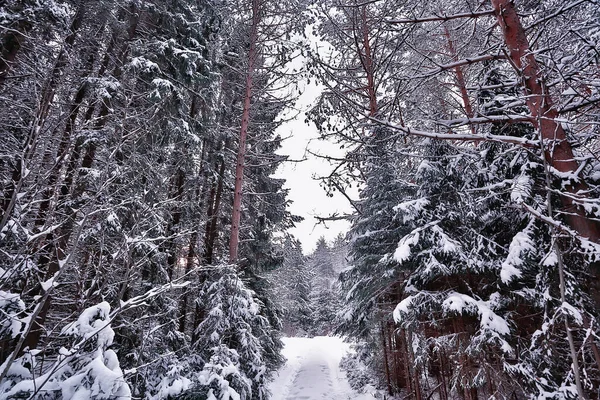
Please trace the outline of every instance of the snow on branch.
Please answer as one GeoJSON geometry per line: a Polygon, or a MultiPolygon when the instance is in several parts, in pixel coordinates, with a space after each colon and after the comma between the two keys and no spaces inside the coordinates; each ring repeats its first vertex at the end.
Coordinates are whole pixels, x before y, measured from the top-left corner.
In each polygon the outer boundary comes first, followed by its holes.
{"type": "Polygon", "coordinates": [[[476,18],[484,16],[493,15],[495,10],[484,10],[486,11],[464,13],[449,15],[443,15],[443,14],[420,18],[391,19],[385,21],[390,24],[404,24],[434,22],[438,21],[443,22],[452,20],[456,19],[467,18],[476,18]]]}
{"type": "Polygon", "coordinates": [[[191,283],[188,281],[179,282],[186,276],[179,279],[151,289],[144,293],[138,296],[132,298],[126,301],[122,301],[119,307],[112,312],[110,318],[113,319],[120,313],[141,306],[147,305],[149,300],[159,295],[171,290],[176,289],[183,288],[189,285],[191,283]]]}
{"type": "Polygon", "coordinates": [[[374,118],[370,118],[373,122],[401,132],[407,135],[411,135],[443,140],[468,141],[489,141],[494,142],[515,144],[529,148],[535,148],[539,147],[539,142],[520,137],[485,134],[480,135],[447,133],[440,133],[423,131],[404,126],[393,124],[387,121],[379,120],[374,118]]]}
{"type": "Polygon", "coordinates": [[[430,70],[423,74],[413,77],[413,79],[423,78],[427,78],[436,75],[441,72],[448,70],[452,70],[458,67],[469,65],[480,62],[492,60],[500,60],[507,59],[507,56],[503,54],[487,54],[479,56],[466,58],[451,63],[443,64],[438,65],[438,67],[430,70]]]}
{"type": "Polygon", "coordinates": [[[474,124],[481,124],[499,122],[511,123],[526,122],[531,122],[532,118],[527,115],[495,115],[491,116],[484,116],[468,118],[463,118],[451,120],[442,120],[437,122],[445,126],[451,126],[455,127],[474,124]]]}
{"type": "Polygon", "coordinates": [[[562,108],[558,110],[558,114],[562,114],[579,110],[581,108],[588,106],[593,105],[599,102],[600,102],[600,96],[593,96],[588,98],[574,104],[572,104],[567,107],[562,108]]]}
{"type": "Polygon", "coordinates": [[[563,223],[555,219],[545,215],[524,203],[520,205],[533,216],[543,222],[546,223],[560,231],[565,233],[579,241],[584,252],[592,256],[591,260],[600,260],[600,244],[593,242],[588,237],[583,237],[576,231],[570,228],[563,223]]]}
{"type": "Polygon", "coordinates": [[[586,3],[590,0],[579,0],[569,4],[563,4],[559,9],[552,13],[532,22],[532,23],[525,27],[525,30],[530,30],[535,27],[548,21],[564,13],[570,9],[582,4],[586,3]]]}
{"type": "Polygon", "coordinates": [[[394,258],[397,262],[402,263],[407,260],[408,260],[411,254],[411,246],[415,246],[419,241],[421,232],[432,227],[434,227],[442,221],[440,220],[435,220],[417,228],[413,230],[408,234],[401,238],[394,253],[394,258]]]}
{"type": "Polygon", "coordinates": [[[522,277],[522,272],[519,267],[521,267],[525,262],[526,255],[535,250],[535,244],[531,237],[534,235],[532,220],[525,229],[517,233],[513,238],[510,244],[508,254],[501,266],[500,276],[503,283],[508,285],[513,279],[522,277]]]}

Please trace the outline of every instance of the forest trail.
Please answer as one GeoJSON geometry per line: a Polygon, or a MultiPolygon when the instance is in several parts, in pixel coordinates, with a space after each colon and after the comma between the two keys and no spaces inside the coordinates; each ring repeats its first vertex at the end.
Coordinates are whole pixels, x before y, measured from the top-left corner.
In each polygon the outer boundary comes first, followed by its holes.
{"type": "Polygon", "coordinates": [[[283,355],[288,359],[271,384],[272,400],[371,400],[375,398],[369,394],[360,394],[353,391],[348,383],[345,373],[339,369],[339,361],[350,349],[349,343],[344,343],[342,339],[337,337],[315,337],[313,338],[283,338],[284,344],[283,355]]]}

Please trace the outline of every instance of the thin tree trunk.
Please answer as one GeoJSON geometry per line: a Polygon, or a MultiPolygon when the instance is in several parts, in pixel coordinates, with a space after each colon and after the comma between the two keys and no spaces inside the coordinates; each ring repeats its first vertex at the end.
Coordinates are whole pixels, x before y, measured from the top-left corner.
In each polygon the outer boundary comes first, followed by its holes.
{"type": "MultiPolygon", "coordinates": [[[[192,269],[196,255],[195,249],[196,243],[198,239],[198,231],[194,231],[194,232],[190,237],[188,251],[186,259],[185,274],[187,275],[192,269]]],[[[185,333],[187,319],[188,309],[188,292],[183,292],[180,304],[179,317],[179,332],[185,333]]]]}
{"type": "MultiPolygon", "coordinates": [[[[471,102],[468,93],[463,71],[461,66],[459,64],[454,68],[455,72],[457,85],[460,92],[463,103],[465,110],[466,116],[469,118],[473,118],[474,114],[471,102]]],[[[451,37],[450,32],[446,24],[444,24],[444,34],[446,37],[448,44],[448,49],[452,58],[452,62],[458,61],[458,56],[455,48],[454,43],[451,37]]],[[[475,124],[470,124],[470,129],[472,134],[476,134],[475,124]]]]}
{"type": "MultiPolygon", "coordinates": [[[[38,268],[43,273],[46,280],[52,277],[60,268],[66,257],[68,245],[74,230],[75,222],[79,209],[72,205],[67,205],[62,211],[65,216],[65,221],[59,230],[57,236],[49,235],[46,240],[47,256],[43,254],[38,263],[38,268]]],[[[72,177],[76,169],[76,164],[70,162],[68,174],[61,188],[60,198],[65,200],[68,196],[71,200],[70,204],[75,204],[86,191],[87,183],[85,178],[95,159],[96,146],[93,142],[88,147],[83,159],[75,187],[69,197],[70,186],[72,182],[72,177]],[[68,175],[69,171],[71,175],[70,180],[68,175]]],[[[32,328],[29,332],[18,352],[22,353],[25,348],[33,349],[37,347],[44,329],[43,328],[52,300],[52,296],[44,296],[42,305],[39,313],[32,324],[32,328]]],[[[128,42],[132,40],[138,20],[134,13],[132,19],[129,39],[124,45],[113,74],[117,80],[121,73],[120,65],[124,60],[128,47],[128,42]]],[[[95,127],[97,129],[102,129],[107,120],[110,107],[109,100],[104,99],[95,127]]]]}
{"type": "MultiPolygon", "coordinates": [[[[182,211],[182,207],[178,205],[173,213],[173,217],[168,228],[169,235],[172,236],[167,245],[167,273],[170,281],[172,280],[178,257],[178,249],[176,237],[178,226],[181,221],[182,211]]],[[[185,175],[182,169],[178,168],[176,176],[176,198],[178,202],[182,200],[184,191],[185,175]]]]}
{"type": "Polygon", "coordinates": [[[395,364],[396,372],[395,370],[396,378],[396,384],[399,389],[406,387],[406,378],[404,369],[404,365],[402,357],[403,356],[402,345],[403,341],[401,337],[401,331],[397,329],[394,333],[395,341],[394,339],[395,348],[394,353],[395,351],[395,364]]]}
{"type": "MultiPolygon", "coordinates": [[[[218,163],[215,164],[215,170],[218,170],[217,181],[212,183],[207,211],[207,219],[204,238],[204,247],[203,258],[206,264],[212,264],[213,260],[216,240],[219,234],[218,223],[218,219],[224,185],[225,173],[225,168],[226,164],[224,155],[223,155],[220,160],[220,164],[218,163]]],[[[217,147],[217,154],[220,150],[224,154],[227,150],[229,147],[229,139],[226,139],[222,146],[217,147]]]]}
{"type": "Polygon", "coordinates": [[[445,371],[446,367],[445,356],[445,352],[440,349],[440,355],[439,353],[440,361],[440,382],[441,380],[440,399],[443,400],[447,400],[448,398],[448,390],[445,371]]]}
{"type": "Polygon", "coordinates": [[[252,0],[252,19],[251,30],[249,39],[250,43],[250,47],[248,55],[248,65],[246,75],[246,80],[245,93],[237,158],[236,167],[232,222],[229,246],[229,262],[236,262],[238,258],[239,234],[241,218],[242,190],[246,150],[246,142],[250,119],[250,110],[253,86],[253,80],[258,54],[258,27],[260,20],[260,4],[259,0],[252,0]]]}
{"type": "Polygon", "coordinates": [[[382,345],[384,357],[384,367],[386,378],[387,390],[390,397],[393,393],[391,382],[390,371],[388,358],[388,353],[386,337],[385,331],[386,331],[385,327],[385,323],[383,318],[380,323],[380,328],[382,341],[382,345]]]}
{"type": "Polygon", "coordinates": [[[388,322],[386,325],[386,331],[388,350],[388,355],[390,366],[391,364],[390,371],[390,384],[392,388],[392,392],[397,392],[397,387],[394,387],[395,379],[392,378],[397,375],[397,366],[396,353],[393,347],[393,329],[392,324],[388,322]]]}
{"type": "Polygon", "coordinates": [[[409,331],[407,341],[407,351],[409,362],[412,367],[411,375],[410,373],[412,384],[412,390],[416,400],[422,400],[422,393],[419,376],[418,370],[415,364],[415,358],[412,346],[412,335],[409,331]]]}
{"type": "MultiPolygon", "coordinates": [[[[565,329],[571,357],[573,374],[578,394],[581,399],[587,399],[587,396],[583,387],[578,358],[578,352],[575,346],[575,343],[570,325],[567,316],[563,316],[565,329]]],[[[557,256],[559,273],[561,302],[562,301],[563,305],[566,301],[566,288],[564,268],[562,252],[557,241],[558,239],[558,235],[556,235],[553,247],[557,256]]]]}
{"type": "Polygon", "coordinates": [[[45,122],[51,106],[61,78],[68,63],[68,55],[74,43],[78,31],[82,24],[85,7],[82,0],[79,5],[70,27],[70,31],[65,40],[62,48],[58,55],[48,79],[42,89],[41,95],[36,114],[29,132],[25,141],[23,154],[15,160],[15,166],[12,175],[12,181],[10,187],[6,192],[5,199],[3,206],[3,215],[0,221],[0,231],[4,228],[16,204],[17,196],[20,190],[24,176],[22,174],[23,168],[29,161],[35,150],[38,136],[45,122]]]}
{"type": "Polygon", "coordinates": [[[367,6],[363,6],[361,9],[361,29],[364,54],[361,54],[360,49],[356,49],[359,53],[367,78],[367,93],[369,101],[369,116],[374,117],[378,114],[378,105],[376,93],[374,71],[374,66],[373,55],[370,43],[368,20],[367,19],[367,6]]]}
{"type": "MultiPolygon", "coordinates": [[[[567,315],[563,315],[564,323],[572,364],[572,368],[576,389],[580,398],[585,400],[587,397],[582,383],[577,350],[575,344],[569,321],[567,315]]],[[[559,242],[560,232],[555,228],[553,228],[552,247],[556,257],[557,261],[559,280],[559,288],[561,303],[567,304],[566,291],[566,285],[563,258],[563,253],[559,242]]],[[[546,206],[550,217],[553,217],[552,195],[549,190],[546,196],[546,206]]],[[[550,186],[551,180],[548,160],[544,160],[546,185],[550,186]]]]}
{"type": "MultiPolygon", "coordinates": [[[[207,177],[208,171],[204,168],[205,158],[207,157],[209,144],[206,138],[203,142],[200,160],[201,168],[197,175],[202,179],[196,188],[195,198],[199,203],[198,208],[202,210],[208,191],[207,177]]],[[[200,229],[195,229],[190,237],[189,245],[186,260],[185,274],[188,275],[192,269],[197,259],[199,243],[198,241],[200,229]]],[[[190,294],[185,290],[181,299],[179,313],[179,331],[184,333],[187,327],[188,315],[190,306],[189,301],[190,294]]],[[[195,328],[192,332],[192,338],[195,337],[195,328]]],[[[192,103],[192,108],[195,108],[195,100],[192,103]]]]}
{"type": "Polygon", "coordinates": [[[36,228],[44,225],[47,219],[47,213],[50,207],[52,197],[54,196],[58,179],[65,160],[67,156],[67,152],[71,144],[72,136],[82,103],[86,94],[88,85],[87,79],[93,68],[97,49],[99,45],[98,41],[94,41],[94,46],[88,58],[82,77],[84,81],[76,92],[72,101],[70,111],[60,140],[55,162],[49,175],[46,187],[43,193],[35,223],[36,228]]]}
{"type": "Polygon", "coordinates": [[[218,177],[212,203],[209,209],[209,219],[207,222],[207,226],[205,238],[205,247],[204,258],[207,264],[211,264],[213,261],[215,245],[219,232],[218,225],[218,219],[224,184],[225,162],[223,158],[219,168],[218,177]]]}
{"type": "Polygon", "coordinates": [[[405,370],[406,385],[405,386],[411,393],[413,389],[412,375],[410,357],[408,350],[408,337],[407,332],[403,329],[403,354],[405,370]]]}

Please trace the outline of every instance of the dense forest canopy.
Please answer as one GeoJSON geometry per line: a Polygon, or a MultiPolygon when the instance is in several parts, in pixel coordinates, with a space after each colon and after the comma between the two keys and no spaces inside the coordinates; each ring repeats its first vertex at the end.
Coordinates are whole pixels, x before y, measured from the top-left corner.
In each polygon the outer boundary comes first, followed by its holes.
{"type": "Polygon", "coordinates": [[[345,335],[357,350],[342,362],[355,388],[378,387],[380,397],[448,400],[598,398],[600,383],[600,7],[598,0],[284,0],[8,0],[0,3],[0,398],[51,399],[269,399],[268,381],[283,363],[281,335],[345,335]],[[273,175],[288,158],[280,153],[282,116],[294,106],[298,89],[306,80],[317,81],[323,90],[307,116],[323,140],[339,145],[345,156],[327,157],[332,168],[320,178],[327,193],[340,193],[353,207],[352,215],[319,216],[318,223],[346,217],[353,226],[330,244],[322,238],[308,256],[288,230],[305,217],[291,214],[285,180],[273,175]],[[359,186],[361,195],[354,199],[349,188],[359,186]]]}

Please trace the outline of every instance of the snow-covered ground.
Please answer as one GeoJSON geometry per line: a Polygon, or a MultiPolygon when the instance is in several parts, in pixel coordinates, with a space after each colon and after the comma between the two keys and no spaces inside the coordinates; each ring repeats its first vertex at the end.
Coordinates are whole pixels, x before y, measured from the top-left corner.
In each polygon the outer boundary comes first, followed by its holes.
{"type": "Polygon", "coordinates": [[[284,344],[283,355],[288,359],[270,386],[272,394],[272,400],[375,400],[371,394],[360,394],[353,391],[346,379],[346,375],[339,367],[340,360],[349,350],[349,344],[343,342],[342,338],[332,337],[316,337],[312,338],[283,338],[284,344]]]}

